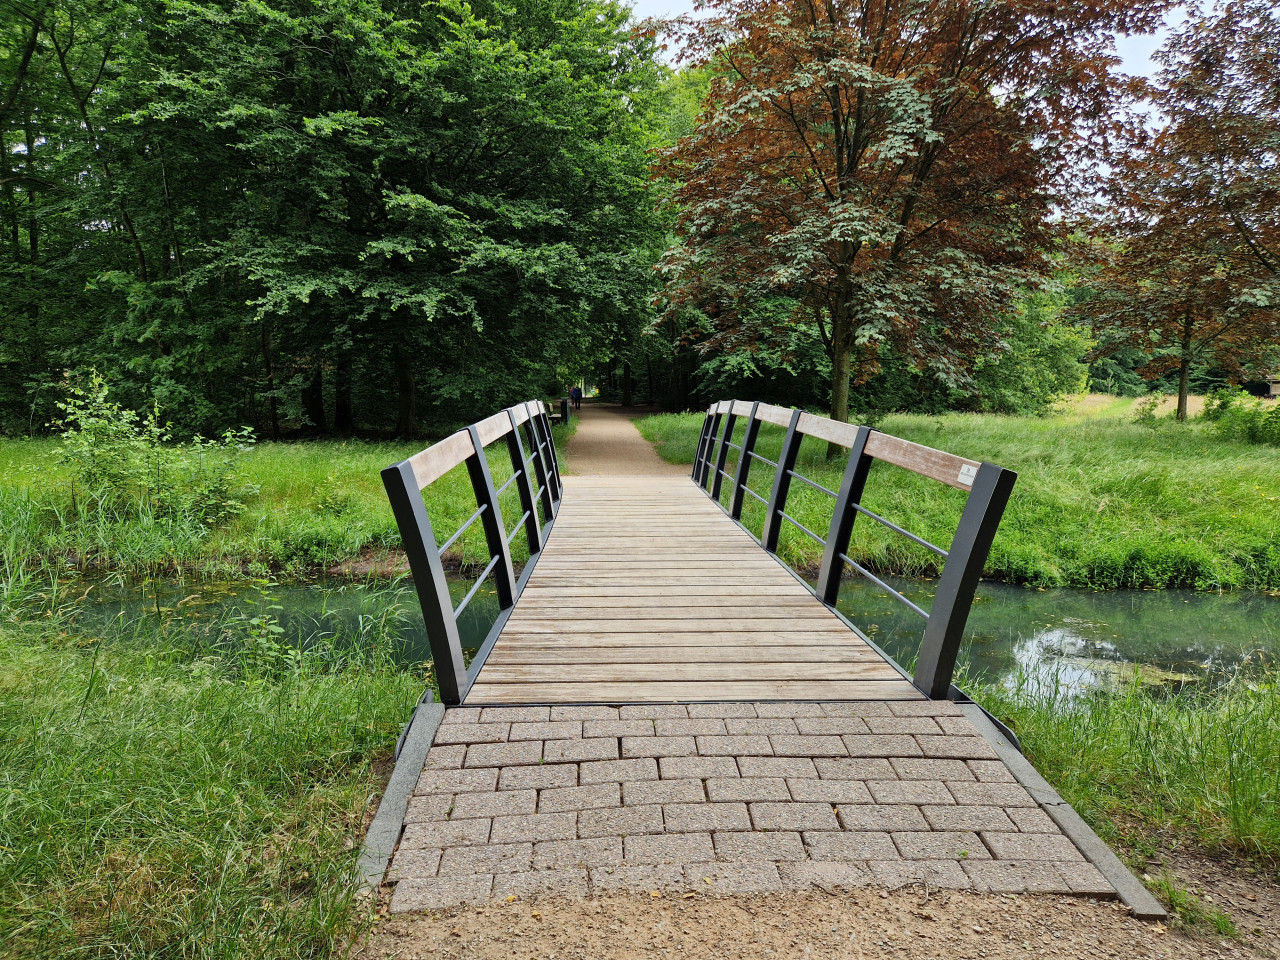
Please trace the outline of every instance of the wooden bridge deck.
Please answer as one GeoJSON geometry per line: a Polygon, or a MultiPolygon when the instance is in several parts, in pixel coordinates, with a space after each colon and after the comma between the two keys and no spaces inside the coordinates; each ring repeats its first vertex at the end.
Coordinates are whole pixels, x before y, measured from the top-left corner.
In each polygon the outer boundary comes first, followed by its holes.
{"type": "Polygon", "coordinates": [[[565,496],[550,536],[514,610],[465,699],[467,705],[702,701],[823,700],[921,700],[921,694],[684,476],[566,476],[565,496]]]}

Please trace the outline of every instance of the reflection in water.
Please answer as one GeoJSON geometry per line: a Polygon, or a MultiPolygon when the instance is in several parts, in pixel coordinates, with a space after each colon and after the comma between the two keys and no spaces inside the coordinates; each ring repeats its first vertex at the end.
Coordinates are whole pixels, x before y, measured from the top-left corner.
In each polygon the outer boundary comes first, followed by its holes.
{"type": "MultiPolygon", "coordinates": [[[[1137,663],[1146,678],[1174,684],[1222,679],[1259,658],[1280,659],[1280,599],[1244,592],[1219,595],[1181,591],[1131,591],[1039,590],[984,581],[972,611],[962,656],[972,674],[1054,686],[1061,694],[1128,679],[1137,663]]],[[[268,607],[283,629],[282,641],[303,647],[330,637],[358,643],[365,637],[390,635],[398,639],[396,656],[403,663],[419,663],[431,657],[413,585],[407,582],[358,584],[343,581],[262,586],[249,582],[218,583],[162,581],[128,589],[103,583],[94,586],[79,618],[80,628],[91,632],[122,621],[136,630],[180,619],[185,634],[213,642],[232,626],[268,607]]],[[[856,580],[843,584],[838,608],[898,662],[912,662],[918,650],[924,622],[879,588],[856,580]]],[[[468,657],[486,636],[497,614],[496,596],[487,582],[464,612],[460,624],[462,643],[468,657]]],[[[927,610],[937,582],[894,580],[891,584],[927,610]]],[[[450,584],[455,605],[465,595],[469,581],[450,584]]]]}

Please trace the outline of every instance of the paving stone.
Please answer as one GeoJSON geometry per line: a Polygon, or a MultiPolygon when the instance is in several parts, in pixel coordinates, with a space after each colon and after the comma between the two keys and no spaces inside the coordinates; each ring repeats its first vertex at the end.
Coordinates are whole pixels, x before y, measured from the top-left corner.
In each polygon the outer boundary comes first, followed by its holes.
{"type": "Polygon", "coordinates": [[[706,718],[745,718],[758,716],[755,705],[748,703],[700,703],[702,704],[688,704],[688,716],[695,719],[706,718]]]}
{"type": "Polygon", "coordinates": [[[804,702],[775,702],[756,704],[756,715],[761,718],[790,718],[820,716],[824,715],[824,705],[816,703],[804,702]]]}
{"type": "Polygon", "coordinates": [[[814,759],[799,757],[743,757],[738,760],[737,766],[742,777],[791,778],[818,777],[814,759]]]}
{"type": "Polygon", "coordinates": [[[662,779],[677,779],[723,777],[738,777],[738,765],[732,757],[696,757],[685,757],[663,758],[659,760],[662,779]]]}
{"type": "Polygon", "coordinates": [[[864,782],[801,778],[788,781],[791,798],[796,801],[805,802],[825,802],[831,804],[841,803],[848,804],[871,803],[871,797],[864,782]]]}
{"type": "Polygon", "coordinates": [[[713,833],[713,840],[718,860],[726,861],[797,861],[806,859],[806,853],[799,832],[721,832],[713,833]]]}
{"type": "Polygon", "coordinates": [[[593,889],[600,891],[674,891],[683,890],[685,886],[683,867],[678,864],[606,867],[589,870],[593,889]]]}
{"type": "Polygon", "coordinates": [[[856,717],[887,716],[891,714],[887,703],[879,702],[837,702],[839,703],[821,703],[821,713],[804,715],[823,715],[831,717],[856,717]]]}
{"type": "Polygon", "coordinates": [[[693,863],[685,865],[685,874],[690,890],[720,895],[733,894],[752,894],[784,891],[784,887],[777,868],[773,863],[739,862],[735,863],[693,863]]]}
{"type": "MultiPolygon", "coordinates": [[[[686,779],[684,780],[657,780],[626,782],[622,784],[624,802],[629,806],[660,803],[701,802],[707,799],[701,779],[686,779]]],[[[736,779],[728,782],[740,782],[736,779]]]]}
{"type": "Polygon", "coordinates": [[[726,733],[730,735],[765,735],[774,734],[795,735],[800,732],[796,726],[796,721],[788,718],[731,718],[723,721],[725,730],[719,731],[702,731],[707,734],[726,733]]]}
{"type": "Polygon", "coordinates": [[[963,760],[908,758],[894,758],[889,761],[899,780],[939,780],[964,781],[973,779],[973,774],[963,760]]]}
{"type": "Polygon", "coordinates": [[[942,736],[926,736],[918,735],[916,739],[925,757],[969,759],[998,759],[998,755],[994,747],[982,737],[942,736]]]}
{"type": "Polygon", "coordinates": [[[404,819],[404,823],[425,822],[439,822],[447,820],[453,805],[453,796],[449,794],[437,794],[429,796],[413,796],[409,800],[404,819]]]}
{"type": "Polygon", "coordinates": [[[739,778],[709,778],[706,782],[706,795],[712,802],[784,801],[791,800],[791,794],[784,779],[779,778],[741,777],[739,778]]]}
{"type": "Polygon", "coordinates": [[[395,913],[417,912],[456,906],[463,903],[480,903],[489,899],[493,881],[492,873],[482,875],[402,881],[398,883],[392,897],[390,912],[395,913]]]}
{"type": "Polygon", "coordinates": [[[848,753],[840,736],[803,736],[774,735],[769,737],[775,754],[779,756],[796,756],[805,757],[828,756],[843,756],[848,753]]]}
{"type": "Polygon", "coordinates": [[[619,715],[617,708],[608,706],[590,706],[564,705],[550,707],[550,717],[551,721],[570,720],[617,720],[619,715]]]}
{"type": "Polygon", "coordinates": [[[417,849],[402,849],[396,851],[385,880],[393,883],[408,879],[425,879],[436,875],[442,852],[439,848],[417,849]]]}
{"type": "Polygon", "coordinates": [[[938,701],[924,700],[920,701],[892,701],[887,704],[891,713],[897,716],[962,716],[962,712],[954,702],[944,700],[938,701]]]}
{"type": "Polygon", "coordinates": [[[613,759],[618,757],[618,742],[616,738],[591,738],[545,741],[543,745],[543,756],[546,762],[580,762],[613,759]]]}
{"type": "Polygon", "coordinates": [[[507,743],[485,743],[469,745],[463,767],[471,768],[478,767],[498,767],[523,764],[536,764],[542,760],[542,742],[537,740],[507,743]]]}
{"type": "Polygon", "coordinates": [[[918,807],[910,805],[884,804],[869,804],[867,805],[846,805],[837,807],[837,814],[842,827],[847,830],[874,831],[921,831],[928,830],[929,826],[918,807]]]}
{"type": "Polygon", "coordinates": [[[510,741],[560,739],[576,739],[582,736],[582,723],[577,721],[544,721],[542,722],[512,722],[508,737],[510,741]]]}
{"type": "Polygon", "coordinates": [[[961,868],[960,863],[954,860],[926,861],[898,860],[869,861],[867,865],[877,884],[893,889],[910,884],[926,884],[932,888],[967,889],[973,887],[969,877],[961,868]]]}
{"type": "Polygon", "coordinates": [[[601,783],[577,787],[557,789],[545,789],[540,792],[538,810],[543,813],[548,813],[617,807],[621,805],[620,791],[618,783],[601,783]]]}
{"type": "Polygon", "coordinates": [[[690,756],[696,753],[695,738],[690,736],[622,737],[622,754],[623,758],[648,757],[673,757],[690,756]]]}
{"type": "Polygon", "coordinates": [[[592,783],[634,781],[658,778],[657,762],[651,758],[631,758],[633,759],[607,760],[581,763],[578,780],[584,785],[592,783]]]}
{"type": "MultiPolygon", "coordinates": [[[[981,839],[975,833],[959,831],[952,832],[934,831],[930,832],[895,832],[891,835],[902,857],[911,860],[941,860],[945,859],[966,860],[992,859],[981,839]]],[[[1017,834],[1006,834],[1005,836],[1022,836],[1017,834]]]]}
{"type": "Polygon", "coordinates": [[[845,861],[886,860],[898,858],[899,853],[888,833],[882,832],[804,832],[804,839],[811,859],[815,861],[845,861]]]}
{"type": "Polygon", "coordinates": [[[982,838],[997,859],[1019,861],[1081,861],[1085,859],[1069,838],[1061,835],[1010,833],[991,832],[982,834],[982,838]]]}
{"type": "Polygon", "coordinates": [[[512,816],[535,813],[537,797],[535,789],[521,790],[481,793],[459,794],[455,796],[453,811],[451,815],[453,820],[478,817],[512,816]]]}
{"type": "Polygon", "coordinates": [[[867,786],[875,802],[879,804],[944,804],[954,802],[946,784],[936,781],[868,781],[867,786]]]}
{"type": "Polygon", "coordinates": [[[1016,782],[1014,777],[1002,761],[978,760],[967,760],[967,764],[977,781],[1012,783],[1016,782]]]}
{"type": "Polygon", "coordinates": [[[476,792],[496,789],[498,774],[496,769],[451,770],[424,770],[415,787],[415,794],[422,795],[444,793],[476,792]]]}
{"type": "Polygon", "coordinates": [[[655,729],[658,736],[668,736],[727,735],[726,720],[715,718],[702,718],[698,719],[680,718],[660,719],[655,721],[655,729]]]}
{"type": "Polygon", "coordinates": [[[460,723],[474,723],[479,722],[481,708],[455,707],[447,707],[441,720],[441,725],[460,723]]]}
{"type": "Polygon", "coordinates": [[[1062,876],[1055,863],[1023,863],[1000,861],[962,862],[962,867],[973,883],[974,888],[980,892],[1003,893],[1072,893],[1070,885],[1062,876]]]}
{"type": "Polygon", "coordinates": [[[674,833],[686,833],[722,830],[751,830],[751,823],[745,803],[704,803],[664,804],[663,811],[666,832],[674,833]]]}
{"type": "Polygon", "coordinates": [[[938,806],[929,805],[922,806],[921,811],[933,830],[994,831],[1014,832],[1017,828],[1001,807],[978,805],[952,805],[938,806]]]}
{"type": "Polygon", "coordinates": [[[843,780],[889,780],[896,779],[897,775],[888,759],[880,758],[821,758],[814,761],[819,776],[824,779],[843,780]]]}
{"type": "Polygon", "coordinates": [[[1059,828],[1047,814],[1040,808],[1018,807],[1004,808],[1004,812],[1015,824],[1019,831],[1026,833],[1039,833],[1056,834],[1060,832],[1059,828]]]}
{"type": "Polygon", "coordinates": [[[500,770],[498,785],[500,790],[567,787],[577,785],[578,769],[575,764],[549,764],[504,767],[500,770]]]}
{"type": "Polygon", "coordinates": [[[869,732],[866,722],[862,718],[852,717],[820,717],[816,718],[800,718],[795,721],[798,733],[804,735],[838,735],[847,734],[864,735],[869,732]]]}
{"type": "Polygon", "coordinates": [[[867,886],[872,880],[872,875],[864,866],[852,863],[803,861],[792,863],[778,863],[778,870],[784,884],[787,888],[795,890],[805,890],[814,887],[828,891],[835,888],[854,889],[867,886]]]}
{"type": "Polygon", "coordinates": [[[483,708],[480,718],[480,723],[499,722],[526,722],[549,721],[550,706],[512,706],[510,707],[489,707],[483,708]]]}
{"type": "Polygon", "coordinates": [[[956,736],[981,736],[980,732],[966,717],[938,717],[934,720],[945,734],[956,736]]]}
{"type": "Polygon", "coordinates": [[[1116,891],[1092,863],[1059,862],[1055,865],[1074,894],[1083,894],[1110,899],[1116,897],[1116,891]]]}
{"type": "Polygon", "coordinates": [[[436,769],[458,769],[462,767],[467,745],[459,744],[457,745],[438,745],[430,747],[423,769],[431,768],[436,769]]]}
{"type": "Polygon", "coordinates": [[[578,833],[581,838],[608,836],[628,836],[642,834],[660,834],[664,831],[662,809],[658,804],[641,806],[580,811],[578,819],[578,833]]]}
{"type": "Polygon", "coordinates": [[[1034,807],[1039,805],[1020,784],[959,782],[948,782],[947,786],[957,803],[965,804],[994,805],[1006,807],[1024,806],[1034,807]]]}
{"type": "Polygon", "coordinates": [[[784,803],[759,802],[748,805],[755,830],[839,830],[839,825],[831,805],[823,803],[784,803]]]}
{"type": "Polygon", "coordinates": [[[620,706],[619,717],[624,720],[689,717],[688,711],[684,705],[674,704],[638,704],[620,706]]]}
{"type": "Polygon", "coordinates": [[[850,757],[899,757],[922,756],[922,750],[910,735],[848,735],[842,739],[850,757]]]}
{"type": "Polygon", "coordinates": [[[612,719],[587,721],[583,725],[583,736],[588,737],[652,737],[655,733],[655,722],[649,719],[627,720],[612,719]]]}
{"type": "Polygon", "coordinates": [[[698,754],[704,756],[768,756],[774,753],[768,736],[759,735],[755,736],[741,735],[737,736],[700,736],[696,738],[698,754]]]}
{"type": "Polygon", "coordinates": [[[621,865],[623,857],[623,845],[620,837],[598,837],[585,839],[548,841],[535,844],[533,864],[535,869],[551,869],[573,867],[584,868],[621,865]]]}
{"type": "Polygon", "coordinates": [[[512,896],[516,897],[550,895],[582,899],[586,897],[588,890],[588,872],[584,869],[556,869],[509,874],[495,876],[492,891],[493,898],[503,900],[512,896]]]}
{"type": "Polygon", "coordinates": [[[491,743],[505,742],[510,728],[510,723],[471,723],[465,724],[440,725],[433,740],[433,745],[491,743]]]}
{"type": "Polygon", "coordinates": [[[889,716],[866,718],[865,722],[868,732],[875,734],[915,734],[938,735],[943,732],[936,721],[929,717],[904,717],[889,716]]]}
{"type": "Polygon", "coordinates": [[[515,843],[528,841],[567,840],[577,838],[577,812],[564,812],[562,813],[548,813],[494,818],[490,836],[490,843],[515,843]]]}
{"type": "Polygon", "coordinates": [[[629,835],[624,838],[624,855],[626,862],[634,864],[657,863],[699,863],[713,860],[715,855],[711,837],[706,833],[682,833],[653,836],[641,835],[629,835]]]}
{"type": "Polygon", "coordinates": [[[451,847],[444,851],[438,872],[441,877],[520,872],[529,870],[532,856],[532,843],[527,843],[451,847]]]}

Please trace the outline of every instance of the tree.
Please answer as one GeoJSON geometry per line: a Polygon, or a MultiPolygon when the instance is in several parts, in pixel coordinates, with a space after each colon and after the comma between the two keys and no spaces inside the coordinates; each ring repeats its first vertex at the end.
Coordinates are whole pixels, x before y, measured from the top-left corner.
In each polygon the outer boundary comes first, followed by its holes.
{"type": "Polygon", "coordinates": [[[795,300],[818,331],[832,364],[831,416],[847,420],[851,362],[858,357],[860,380],[873,372],[878,348],[885,344],[952,385],[966,382],[974,358],[999,346],[989,319],[1011,307],[1037,278],[1051,233],[1046,216],[1065,183],[1074,148],[1102,137],[1112,86],[1109,31],[1152,27],[1163,0],[1112,0],[1054,5],[1018,0],[972,3],[963,0],[708,0],[710,19],[675,21],[692,59],[716,72],[700,124],[665,159],[664,172],[682,184],[675,193],[681,242],[663,260],[668,315],[697,308],[716,325],[707,346],[744,345],[762,335],[758,325],[744,323],[754,301],[785,295],[795,300]]]}
{"type": "Polygon", "coordinates": [[[1098,250],[1104,268],[1095,283],[1099,293],[1081,308],[1094,324],[1103,352],[1137,346],[1149,357],[1141,372],[1150,378],[1175,368],[1178,372],[1178,420],[1186,419],[1191,367],[1208,361],[1237,379],[1280,360],[1275,348],[1280,341],[1280,17],[1267,0],[1232,0],[1206,13],[1196,9],[1156,56],[1162,67],[1149,93],[1160,118],[1158,129],[1136,128],[1114,160],[1109,192],[1114,212],[1100,224],[1098,250]]]}

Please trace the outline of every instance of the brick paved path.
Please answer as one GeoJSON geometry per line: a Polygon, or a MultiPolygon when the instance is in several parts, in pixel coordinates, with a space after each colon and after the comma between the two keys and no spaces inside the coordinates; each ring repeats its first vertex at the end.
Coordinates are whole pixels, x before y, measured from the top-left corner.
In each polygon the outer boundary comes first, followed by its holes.
{"type": "Polygon", "coordinates": [[[1014,778],[989,744],[951,702],[789,703],[455,708],[446,710],[407,813],[403,836],[387,879],[395,885],[391,910],[401,912],[538,893],[585,896],[593,890],[692,890],[725,894],[926,882],[933,886],[996,892],[1058,892],[1110,898],[1115,891],[1014,778]]]}

